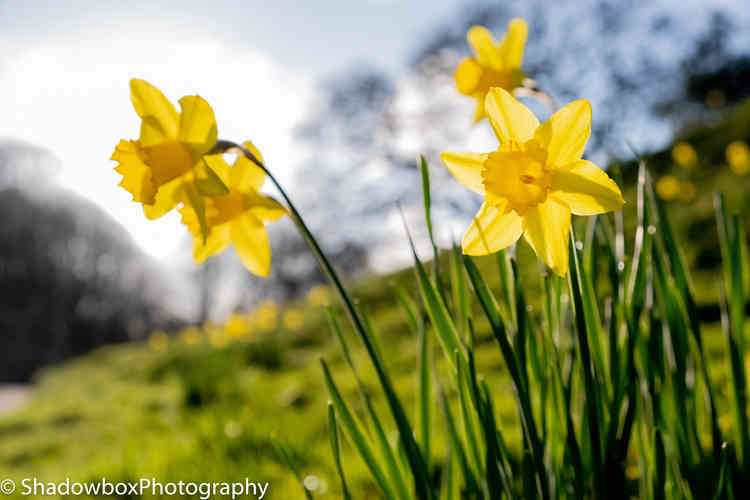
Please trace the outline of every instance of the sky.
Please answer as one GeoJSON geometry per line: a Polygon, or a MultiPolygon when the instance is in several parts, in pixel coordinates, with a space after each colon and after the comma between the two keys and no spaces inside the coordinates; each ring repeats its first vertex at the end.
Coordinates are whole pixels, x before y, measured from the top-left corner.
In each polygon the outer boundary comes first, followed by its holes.
{"type": "Polygon", "coordinates": [[[284,181],[293,179],[288,167],[297,164],[305,154],[292,139],[292,130],[309,108],[319,80],[352,64],[368,64],[396,76],[404,70],[415,41],[425,35],[425,30],[452,12],[459,1],[399,0],[234,1],[228,0],[167,2],[154,0],[104,1],[0,0],[0,138],[18,139],[48,149],[60,159],[59,183],[94,201],[123,224],[141,248],[156,258],[166,259],[184,244],[185,233],[175,212],[157,221],[148,221],[122,188],[110,157],[118,139],[137,139],[140,122],[129,101],[128,80],[135,77],[150,81],[175,103],[182,95],[199,94],[211,104],[217,118],[220,137],[239,142],[250,139],[260,148],[267,162],[284,181]]]}

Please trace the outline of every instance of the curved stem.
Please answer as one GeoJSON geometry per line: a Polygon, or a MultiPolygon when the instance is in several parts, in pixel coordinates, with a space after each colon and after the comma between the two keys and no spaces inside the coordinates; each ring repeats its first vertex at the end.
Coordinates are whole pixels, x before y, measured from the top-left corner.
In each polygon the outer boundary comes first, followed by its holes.
{"type": "Polygon", "coordinates": [[[279,192],[288,208],[290,216],[297,226],[316,258],[323,272],[336,289],[340,298],[355,329],[363,343],[372,361],[380,383],[383,387],[388,403],[397,426],[414,476],[415,492],[419,499],[429,499],[433,498],[429,485],[428,473],[425,460],[422,456],[403,408],[394,390],[391,382],[361,317],[338,275],[291,200],[279,182],[263,163],[252,152],[240,145],[227,141],[218,141],[211,154],[217,154],[223,152],[239,152],[263,170],[279,192]]]}

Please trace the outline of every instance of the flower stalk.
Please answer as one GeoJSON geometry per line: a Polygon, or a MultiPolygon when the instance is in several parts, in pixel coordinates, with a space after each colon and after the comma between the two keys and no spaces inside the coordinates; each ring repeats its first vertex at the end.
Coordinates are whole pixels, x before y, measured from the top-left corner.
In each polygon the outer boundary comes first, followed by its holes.
{"type": "Polygon", "coordinates": [[[384,367],[362,318],[338,275],[287,193],[266,165],[248,149],[230,141],[218,140],[210,154],[233,153],[242,154],[264,171],[278,191],[288,209],[289,214],[314,255],[324,273],[336,290],[355,330],[363,343],[372,362],[379,380],[385,391],[387,401],[399,431],[399,435],[404,447],[414,478],[415,496],[420,499],[432,499],[426,462],[414,438],[405,412],[396,394],[391,381],[384,367]]]}

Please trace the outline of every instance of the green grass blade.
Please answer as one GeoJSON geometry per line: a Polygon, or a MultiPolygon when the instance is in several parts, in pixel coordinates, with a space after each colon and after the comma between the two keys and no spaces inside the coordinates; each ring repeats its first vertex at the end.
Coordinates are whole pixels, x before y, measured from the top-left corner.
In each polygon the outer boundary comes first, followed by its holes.
{"type": "Polygon", "coordinates": [[[340,479],[342,491],[342,496],[344,500],[350,500],[351,496],[345,477],[341,460],[338,432],[338,428],[335,411],[333,404],[329,402],[328,407],[328,429],[330,442],[335,465],[340,479]]]}
{"type": "Polygon", "coordinates": [[[457,485],[458,479],[457,468],[454,461],[454,456],[451,450],[451,444],[449,443],[446,448],[446,453],[443,471],[441,494],[440,496],[441,500],[451,500],[458,497],[457,485]]]}
{"type": "Polygon", "coordinates": [[[424,322],[420,322],[418,333],[417,378],[417,397],[416,401],[417,441],[420,444],[425,461],[429,469],[431,451],[431,400],[432,390],[430,353],[431,349],[431,344],[425,328],[424,322]]]}
{"type": "Polygon", "coordinates": [[[451,284],[453,295],[453,302],[456,320],[459,332],[464,335],[465,342],[469,348],[473,347],[468,338],[468,327],[467,323],[470,316],[470,306],[465,273],[461,259],[461,250],[458,246],[454,245],[450,254],[451,274],[451,284]]]}
{"type": "Polygon", "coordinates": [[[472,470],[469,464],[463,444],[458,434],[454,419],[449,407],[448,402],[443,390],[438,387],[440,405],[444,419],[447,435],[451,448],[452,455],[458,463],[464,478],[465,485],[468,491],[475,495],[480,494],[479,483],[472,470]]]}
{"type": "Polygon", "coordinates": [[[406,314],[409,323],[415,333],[419,331],[419,316],[417,304],[401,286],[395,285],[394,289],[396,293],[396,298],[406,314]]]}
{"type": "Polygon", "coordinates": [[[278,439],[272,436],[271,443],[281,461],[288,467],[295,477],[302,488],[305,496],[308,500],[312,500],[312,495],[305,485],[303,480],[287,446],[278,439]]]}
{"type": "Polygon", "coordinates": [[[465,362],[465,352],[461,343],[454,323],[445,305],[438,292],[430,281],[420,259],[417,254],[412,237],[404,220],[408,239],[415,262],[415,271],[419,288],[430,320],[437,334],[446,357],[455,372],[456,368],[453,353],[459,350],[465,362]]]}
{"type": "Polygon", "coordinates": [[[389,476],[394,484],[400,498],[405,499],[409,498],[408,490],[400,469],[397,464],[394,452],[387,438],[384,428],[380,419],[377,415],[372,404],[370,397],[365,389],[355,365],[349,353],[349,350],[341,329],[335,316],[330,308],[328,308],[329,321],[338,339],[346,360],[356,380],[361,398],[367,412],[381,457],[385,462],[389,476]]]}
{"type": "Polygon", "coordinates": [[[338,389],[333,380],[327,365],[321,358],[321,363],[326,384],[338,419],[342,427],[348,436],[350,441],[357,450],[383,492],[384,496],[389,499],[393,499],[398,498],[395,493],[393,488],[381,466],[371,445],[363,429],[361,424],[343,399],[338,389]]]}
{"type": "MultiPolygon", "coordinates": [[[[589,434],[594,472],[594,498],[605,498],[602,455],[601,432],[600,424],[602,424],[598,407],[600,395],[595,379],[594,368],[588,341],[588,335],[589,327],[586,322],[592,318],[585,316],[585,310],[593,308],[593,304],[584,305],[584,295],[581,282],[581,267],[579,263],[577,251],[574,244],[575,236],[571,228],[569,250],[571,255],[569,275],[575,313],[576,328],[586,394],[586,420],[589,434]]],[[[591,330],[596,331],[594,326],[591,330]]]]}
{"type": "MultiPolygon", "coordinates": [[[[508,479],[508,474],[505,468],[501,448],[498,440],[499,436],[494,415],[494,410],[489,390],[486,383],[482,382],[479,390],[480,396],[480,418],[485,440],[486,458],[485,468],[486,472],[488,489],[492,499],[500,498],[503,492],[511,499],[512,495],[508,479]]],[[[543,498],[547,495],[546,487],[541,485],[542,477],[536,477],[540,482],[536,484],[532,478],[531,483],[538,488],[543,498]]],[[[526,496],[531,496],[534,489],[529,489],[526,496]]]]}
{"type": "Polygon", "coordinates": [[[654,475],[652,483],[653,487],[652,496],[654,500],[666,500],[666,492],[665,490],[667,482],[666,471],[666,462],[664,442],[661,430],[658,427],[655,432],[654,441],[655,445],[654,458],[654,475]]]}
{"type": "Polygon", "coordinates": [[[419,155],[418,161],[422,180],[423,198],[425,213],[425,220],[431,245],[433,250],[433,274],[437,290],[443,302],[447,304],[446,299],[445,292],[440,274],[440,259],[439,250],[435,242],[431,212],[431,204],[430,183],[428,163],[423,155],[419,155]]]}
{"type": "MultiPolygon", "coordinates": [[[[711,500],[721,500],[727,481],[728,467],[727,453],[726,446],[722,447],[721,459],[721,463],[719,471],[719,476],[715,492],[711,500]]],[[[729,491],[726,496],[730,496],[729,491]]]]}
{"type": "Polygon", "coordinates": [[[514,290],[516,289],[515,278],[513,271],[513,264],[514,260],[512,257],[509,249],[504,249],[497,252],[497,259],[500,278],[501,289],[507,305],[507,311],[514,327],[517,328],[516,306],[515,299],[515,294],[514,290]]]}
{"type": "MultiPolygon", "coordinates": [[[[589,275],[581,263],[579,263],[577,279],[582,297],[582,309],[585,320],[587,338],[592,354],[593,377],[598,386],[602,388],[602,395],[598,397],[603,401],[609,400],[611,395],[611,387],[609,374],[604,354],[604,347],[602,341],[604,337],[600,317],[597,298],[589,275]]],[[[597,405],[600,421],[604,422],[603,409],[601,405],[597,405]]],[[[575,246],[573,238],[575,233],[571,231],[571,240],[570,245],[575,246]]]]}
{"type": "Polygon", "coordinates": [[[746,414],[747,402],[747,381],[744,363],[744,330],[745,312],[743,259],[745,235],[738,217],[729,214],[724,199],[720,194],[715,197],[716,212],[721,250],[723,259],[724,280],[729,321],[724,321],[730,356],[730,375],[732,391],[732,408],[734,416],[735,444],[738,460],[743,467],[750,468],[747,458],[748,448],[750,444],[746,414]]]}
{"type": "MultiPolygon", "coordinates": [[[[530,400],[518,360],[509,339],[494,298],[486,283],[471,257],[464,256],[464,264],[476,295],[490,323],[494,336],[498,343],[512,381],[523,431],[531,446],[536,471],[543,499],[549,498],[549,485],[543,458],[543,448],[534,418],[530,400]]],[[[468,358],[472,359],[471,351],[468,358]]]]}
{"type": "Polygon", "coordinates": [[[514,287],[514,300],[516,308],[515,316],[516,320],[516,327],[513,345],[520,368],[520,374],[523,378],[523,382],[527,389],[529,384],[527,368],[527,339],[529,335],[530,324],[530,320],[526,305],[525,296],[520,282],[518,279],[518,273],[517,266],[515,261],[511,261],[512,272],[514,287]]]}
{"type": "Polygon", "coordinates": [[[668,259],[669,274],[674,281],[682,297],[689,318],[690,328],[693,334],[697,346],[703,380],[708,399],[714,459],[718,463],[723,441],[718,423],[718,417],[712,381],[709,371],[709,364],[706,359],[702,336],[699,312],[694,297],[687,269],[682,252],[678,244],[664,203],[654,192],[653,186],[645,169],[645,164],[641,164],[641,169],[643,173],[646,198],[650,222],[657,232],[656,242],[659,249],[659,254],[668,259]]]}
{"type": "Polygon", "coordinates": [[[459,402],[464,431],[468,447],[468,452],[477,475],[481,475],[482,469],[482,452],[477,438],[478,434],[474,416],[476,413],[470,409],[470,402],[472,402],[470,391],[471,377],[465,370],[460,362],[457,362],[459,372],[457,378],[459,402]]]}

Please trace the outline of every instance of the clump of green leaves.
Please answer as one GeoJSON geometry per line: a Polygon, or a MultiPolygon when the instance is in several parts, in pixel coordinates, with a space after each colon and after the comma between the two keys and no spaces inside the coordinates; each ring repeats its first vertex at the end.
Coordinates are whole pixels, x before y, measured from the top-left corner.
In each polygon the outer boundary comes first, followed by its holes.
{"type": "Polygon", "coordinates": [[[427,163],[421,158],[427,228],[436,255],[431,271],[414,252],[417,298],[400,288],[395,292],[416,338],[417,361],[413,424],[403,412],[404,405],[394,389],[373,328],[353,305],[348,311],[372,362],[393,419],[386,418],[376,412],[368,389],[361,382],[342,329],[332,311],[329,318],[360,391],[362,412],[345,400],[324,360],[323,370],[331,398],[329,425],[334,456],[343,491],[350,495],[339,453],[343,440],[354,446],[386,499],[607,498],[746,498],[749,492],[748,469],[747,386],[744,357],[746,237],[739,217],[730,214],[721,196],[716,197],[716,218],[724,265],[720,282],[722,327],[731,366],[729,376],[729,412],[723,412],[725,400],[709,370],[700,308],[696,304],[689,274],[662,201],[656,197],[645,165],[641,164],[637,184],[637,226],[632,244],[626,245],[621,214],[593,217],[581,231],[572,230],[570,268],[566,278],[543,274],[540,284],[523,285],[512,252],[498,252],[499,287],[493,288],[473,259],[452,248],[446,272],[433,239],[427,163]],[[520,446],[511,446],[517,428],[505,426],[497,419],[496,400],[505,394],[488,384],[475,366],[475,324],[486,321],[508,375],[520,426],[520,446]],[[527,292],[538,285],[541,295],[533,308],[527,292]],[[386,431],[395,424],[395,439],[386,431]]]}

